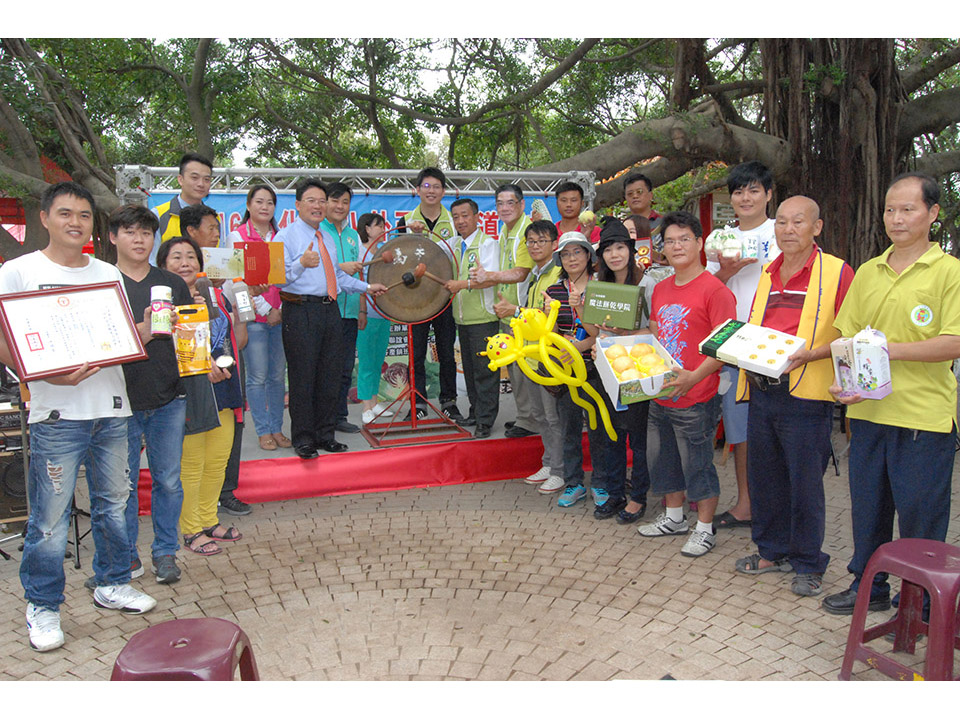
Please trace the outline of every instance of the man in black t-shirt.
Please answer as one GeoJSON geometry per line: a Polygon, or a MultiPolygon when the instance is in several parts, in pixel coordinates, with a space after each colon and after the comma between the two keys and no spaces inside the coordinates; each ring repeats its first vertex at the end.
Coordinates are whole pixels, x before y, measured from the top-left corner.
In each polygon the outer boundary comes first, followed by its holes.
{"type": "MultiPolygon", "coordinates": [[[[180,465],[185,423],[186,402],[184,385],[180,377],[172,338],[155,335],[145,346],[149,359],[122,365],[132,412],[128,425],[128,461],[131,489],[125,513],[130,549],[132,577],[142,576],[143,570],[137,550],[139,504],[137,494],[141,450],[144,440],[152,480],[151,513],[154,535],[151,551],[154,572],[160,584],[176,583],[181,576],[174,557],[178,547],[178,526],[183,496],[180,478],[180,465]]],[[[158,285],[171,288],[174,307],[194,302],[185,282],[177,275],[150,265],[149,261],[158,225],[157,219],[147,208],[137,205],[125,205],[112,212],[109,219],[109,237],[117,252],[117,267],[120,271],[134,318],[141,318],[151,303],[151,290],[158,285]]]]}

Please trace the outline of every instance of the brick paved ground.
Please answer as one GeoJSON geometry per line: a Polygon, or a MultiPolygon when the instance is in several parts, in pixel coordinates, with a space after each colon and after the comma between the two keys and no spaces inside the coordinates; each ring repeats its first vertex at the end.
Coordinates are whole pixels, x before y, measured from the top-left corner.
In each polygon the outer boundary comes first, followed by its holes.
{"type": "MultiPolygon", "coordinates": [[[[118,651],[135,631],[172,618],[215,616],[236,622],[250,635],[263,679],[335,680],[358,679],[657,679],[669,674],[678,679],[836,679],[850,619],[822,614],[818,598],[799,598],[790,593],[790,575],[743,576],[733,572],[733,560],[752,551],[747,528],[721,532],[718,548],[700,560],[680,557],[681,538],[641,539],[633,527],[593,519],[589,501],[566,511],[518,480],[375,494],[293,501],[257,506],[254,513],[235,522],[246,536],[217,557],[205,558],[181,552],[182,582],[159,587],[150,574],[134,583],[159,599],[158,609],[143,617],[126,617],[96,609],[82,583],[88,573],[92,541],[85,541],[84,569],[77,571],[68,561],[66,601],[62,609],[67,647],[42,655],[27,645],[17,561],[0,563],[0,679],[107,679],[118,651]]],[[[844,458],[840,477],[827,470],[827,550],[833,557],[825,579],[826,593],[844,589],[850,582],[844,568],[852,550],[844,458]]],[[[735,485],[731,460],[722,470],[721,510],[731,505],[735,485]]],[[[149,519],[141,518],[141,551],[149,558],[149,519]]],[[[948,541],[960,543],[956,496],[948,541]]],[[[856,679],[881,679],[881,675],[858,664],[856,679]]],[[[845,447],[845,438],[835,434],[835,446],[845,447]]]]}

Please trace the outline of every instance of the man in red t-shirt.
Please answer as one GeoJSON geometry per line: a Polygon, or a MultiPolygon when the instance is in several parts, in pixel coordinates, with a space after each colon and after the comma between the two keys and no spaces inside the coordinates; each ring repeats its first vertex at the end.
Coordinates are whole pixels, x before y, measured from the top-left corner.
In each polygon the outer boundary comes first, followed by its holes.
{"type": "Polygon", "coordinates": [[[713,440],[720,413],[720,398],[717,394],[721,362],[699,353],[699,344],[718,324],[736,317],[736,302],[733,293],[701,265],[702,226],[694,216],[685,212],[674,212],[664,216],[662,226],[664,254],[676,273],[657,284],[653,291],[650,329],[664,347],[682,366],[677,372],[677,378],[664,386],[674,388],[669,397],[655,400],[650,408],[648,424],[648,463],[650,468],[652,492],[665,494],[666,509],[653,523],[641,526],[638,531],[644,538],[686,534],[691,531],[682,509],[685,498],[698,503],[698,523],[680,552],[683,556],[700,557],[715,546],[713,519],[719,500],[719,480],[713,461],[713,440]]]}

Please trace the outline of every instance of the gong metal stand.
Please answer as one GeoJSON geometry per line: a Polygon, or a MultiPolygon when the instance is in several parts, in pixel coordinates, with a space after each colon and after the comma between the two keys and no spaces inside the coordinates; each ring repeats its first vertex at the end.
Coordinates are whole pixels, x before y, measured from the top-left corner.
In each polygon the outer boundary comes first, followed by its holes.
{"type": "MultiPolygon", "coordinates": [[[[413,322],[407,321],[408,373],[408,385],[372,422],[361,426],[361,434],[373,448],[381,448],[445,442],[473,438],[472,434],[442,413],[440,409],[416,389],[413,353],[413,326],[430,321],[441,313],[437,313],[430,317],[413,322]],[[417,418],[418,406],[425,406],[434,411],[438,417],[417,418]],[[392,419],[382,422],[377,421],[389,410],[393,410],[392,419]],[[408,407],[410,420],[399,420],[408,407]]],[[[431,233],[442,243],[447,243],[435,233],[431,233]]],[[[449,302],[439,311],[444,312],[449,302]]]]}

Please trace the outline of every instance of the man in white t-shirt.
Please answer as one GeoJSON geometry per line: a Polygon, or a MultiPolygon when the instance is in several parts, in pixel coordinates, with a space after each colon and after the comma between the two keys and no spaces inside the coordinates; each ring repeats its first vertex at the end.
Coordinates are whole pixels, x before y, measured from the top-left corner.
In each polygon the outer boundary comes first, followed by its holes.
{"type": "MultiPolygon", "coordinates": [[[[131,565],[124,511],[130,490],[127,465],[127,419],[131,414],[121,367],[92,367],[85,362],[73,372],[28,383],[31,396],[29,422],[31,453],[28,482],[30,509],[19,575],[28,601],[26,614],[30,645],[41,653],[64,645],[58,606],[64,601],[65,574],[63,568],[73,495],[81,462],[86,465],[91,507],[91,526],[96,548],[93,567],[98,586],[93,594],[95,607],[140,615],[155,607],[155,599],[130,587],[131,565]]],[[[124,288],[118,268],[82,254],[82,248],[91,238],[95,213],[93,195],[79,184],[67,182],[48,187],[41,200],[40,220],[49,233],[48,247],[4,263],[0,269],[0,295],[35,290],[116,281],[124,288]]],[[[0,362],[14,366],[9,337],[0,339],[0,362]]],[[[145,343],[149,338],[149,314],[137,327],[145,343]]]]}
{"type": "MultiPolygon", "coordinates": [[[[763,267],[781,254],[774,235],[775,221],[767,217],[767,208],[772,196],[772,176],[769,170],[759,162],[753,161],[735,166],[728,175],[727,183],[732,205],[738,219],[738,225],[735,232],[742,245],[745,238],[756,238],[757,258],[720,258],[719,262],[708,262],[707,269],[723,282],[734,293],[737,303],[737,319],[744,322],[748,320],[763,267]]],[[[751,525],[751,513],[747,477],[747,437],[748,403],[735,403],[738,369],[726,365],[721,372],[722,415],[726,442],[733,445],[738,494],[737,503],[731,508],[715,517],[716,528],[728,528],[751,525]]]]}

